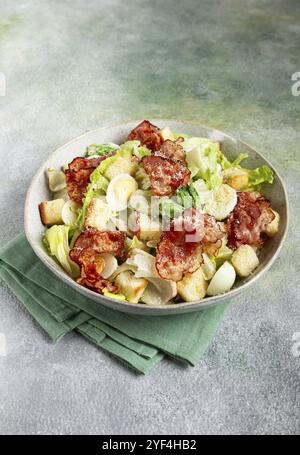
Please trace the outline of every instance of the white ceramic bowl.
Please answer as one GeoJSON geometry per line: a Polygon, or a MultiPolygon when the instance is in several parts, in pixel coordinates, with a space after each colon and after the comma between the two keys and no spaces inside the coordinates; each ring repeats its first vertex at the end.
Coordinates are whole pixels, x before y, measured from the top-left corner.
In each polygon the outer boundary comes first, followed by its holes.
{"type": "Polygon", "coordinates": [[[125,141],[128,134],[141,120],[135,121],[114,126],[107,126],[84,134],[59,148],[50,155],[34,176],[28,190],[25,205],[25,233],[30,244],[37,255],[48,268],[61,280],[82,294],[106,306],[124,312],[147,315],[167,315],[200,310],[224,303],[251,287],[270,268],[277,256],[282,245],[288,227],[288,206],[286,190],[280,177],[272,165],[260,154],[248,145],[221,132],[201,125],[181,121],[152,119],[151,122],[160,127],[169,126],[171,130],[195,136],[202,136],[222,142],[222,149],[230,160],[234,159],[239,153],[244,152],[248,153],[249,157],[245,162],[245,167],[252,168],[266,164],[272,168],[275,174],[275,180],[273,185],[265,185],[263,193],[270,199],[272,207],[280,214],[281,219],[279,233],[274,237],[267,240],[260,255],[260,265],[251,276],[245,279],[236,281],[234,287],[228,292],[218,296],[208,297],[200,301],[175,304],[159,307],[123,302],[102,296],[78,284],[64,272],[62,268],[46,252],[42,243],[42,235],[45,229],[40,220],[38,205],[42,200],[47,200],[51,198],[46,180],[46,171],[49,167],[60,168],[63,164],[71,162],[74,157],[83,155],[87,146],[93,143],[104,143],[108,142],[121,143],[125,141]]]}

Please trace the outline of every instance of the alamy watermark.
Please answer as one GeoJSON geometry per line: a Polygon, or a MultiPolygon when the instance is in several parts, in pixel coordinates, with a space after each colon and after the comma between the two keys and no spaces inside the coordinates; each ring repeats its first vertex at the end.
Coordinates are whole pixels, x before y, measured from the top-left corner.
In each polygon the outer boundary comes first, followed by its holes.
{"type": "Polygon", "coordinates": [[[6,96],[6,78],[4,74],[5,73],[0,72],[0,96],[6,96]]]}
{"type": "Polygon", "coordinates": [[[296,97],[300,96],[300,71],[298,72],[296,72],[292,75],[291,80],[295,82],[294,83],[291,88],[292,95],[296,97]]]}

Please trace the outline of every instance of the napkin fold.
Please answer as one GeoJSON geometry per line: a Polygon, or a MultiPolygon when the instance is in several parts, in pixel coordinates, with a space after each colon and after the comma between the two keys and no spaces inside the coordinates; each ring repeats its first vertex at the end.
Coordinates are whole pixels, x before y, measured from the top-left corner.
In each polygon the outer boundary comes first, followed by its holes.
{"type": "Polygon", "coordinates": [[[193,366],[200,360],[212,339],[228,307],[229,303],[201,311],[184,314],[165,316],[144,316],[122,313],[104,306],[83,296],[60,280],[40,261],[31,248],[23,232],[0,249],[0,276],[40,326],[45,330],[52,340],[56,342],[69,332],[75,330],[85,338],[122,361],[138,372],[145,374],[162,359],[164,355],[168,355],[193,366]]]}

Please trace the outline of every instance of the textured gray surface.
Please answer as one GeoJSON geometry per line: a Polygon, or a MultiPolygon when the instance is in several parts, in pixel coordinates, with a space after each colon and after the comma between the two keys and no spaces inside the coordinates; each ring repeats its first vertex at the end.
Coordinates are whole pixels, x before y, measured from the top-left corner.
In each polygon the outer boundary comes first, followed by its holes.
{"type": "Polygon", "coordinates": [[[165,359],[149,376],[139,377],[99,350],[76,335],[69,335],[58,344],[51,344],[5,286],[0,287],[0,333],[5,334],[7,355],[0,350],[0,433],[191,433],[299,433],[299,366],[300,358],[292,354],[293,334],[300,331],[299,300],[300,209],[299,194],[300,97],[291,96],[291,75],[299,70],[300,4],[297,0],[247,1],[247,9],[242,1],[140,1],[24,0],[13,3],[8,0],[0,0],[0,69],[7,77],[7,97],[0,97],[1,209],[1,245],[22,230],[24,196],[31,177],[50,151],[78,134],[109,122],[142,117],[164,117],[192,120],[222,129],[256,146],[279,169],[288,186],[291,211],[290,233],[279,259],[265,278],[232,307],[202,362],[194,370],[165,359]]]}

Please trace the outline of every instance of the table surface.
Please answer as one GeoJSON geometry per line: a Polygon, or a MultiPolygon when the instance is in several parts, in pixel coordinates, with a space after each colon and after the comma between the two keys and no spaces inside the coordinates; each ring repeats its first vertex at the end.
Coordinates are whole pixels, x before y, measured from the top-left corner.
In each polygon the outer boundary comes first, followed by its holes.
{"type": "Polygon", "coordinates": [[[250,0],[246,3],[237,0],[217,1],[207,0],[165,1],[109,0],[24,0],[16,2],[0,0],[0,71],[6,76],[6,96],[0,97],[1,209],[1,246],[23,229],[23,207],[26,190],[34,173],[52,150],[80,134],[110,122],[155,117],[191,120],[221,129],[253,145],[269,159],[280,172],[288,188],[291,216],[289,235],[279,258],[266,276],[232,306],[209,349],[197,367],[190,369],[165,358],[148,376],[138,376],[111,357],[75,334],[70,334],[55,345],[49,340],[5,285],[0,286],[0,333],[2,344],[0,359],[0,432],[13,434],[38,433],[142,434],[299,433],[299,375],[300,349],[295,338],[300,337],[299,297],[300,217],[299,179],[300,97],[291,96],[292,74],[300,70],[300,3],[296,0],[250,0]],[[6,340],[6,356],[2,345],[6,340]]]}

